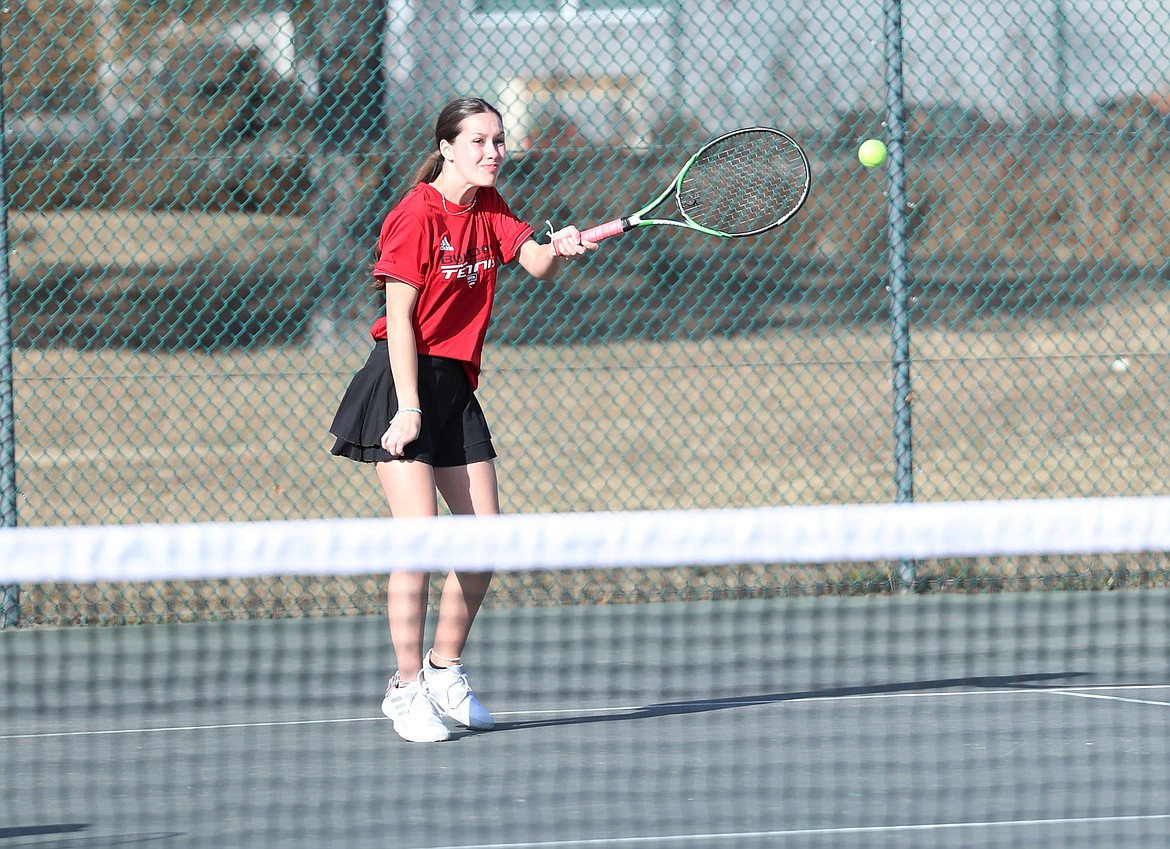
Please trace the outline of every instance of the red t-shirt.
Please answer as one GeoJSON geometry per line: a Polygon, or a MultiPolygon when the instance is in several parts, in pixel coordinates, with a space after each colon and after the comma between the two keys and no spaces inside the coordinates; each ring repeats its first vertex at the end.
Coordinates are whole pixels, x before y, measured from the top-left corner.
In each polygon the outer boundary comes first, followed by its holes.
{"type": "MultiPolygon", "coordinates": [[[[464,361],[473,389],[478,383],[483,345],[489,323],[499,267],[516,259],[523,242],[533,235],[533,228],[517,218],[494,187],[480,187],[470,208],[443,202],[441,193],[428,183],[420,183],[388,214],[382,226],[379,241],[379,257],[373,268],[373,275],[394,278],[420,290],[413,320],[418,353],[464,361]]],[[[387,338],[384,315],[370,329],[375,340],[387,338]]]]}

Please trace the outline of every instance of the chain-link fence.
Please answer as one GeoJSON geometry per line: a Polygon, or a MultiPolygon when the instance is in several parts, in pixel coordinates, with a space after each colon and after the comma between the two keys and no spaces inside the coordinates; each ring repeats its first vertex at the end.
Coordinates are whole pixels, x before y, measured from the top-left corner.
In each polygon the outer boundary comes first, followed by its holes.
{"type": "Polygon", "coordinates": [[[1162,493],[1167,474],[1167,211],[1170,206],[1170,13],[1161,2],[1096,4],[1081,0],[768,4],[570,0],[211,2],[26,0],[2,8],[7,332],[13,417],[4,417],[6,525],[82,524],[379,515],[386,511],[370,471],[329,457],[327,427],[346,380],[367,354],[367,328],[382,307],[365,280],[379,224],[429,147],[437,108],[454,94],[482,94],[503,110],[513,159],[500,188],[525,220],[587,226],[638,207],[701,141],[739,125],[774,124],[802,141],[814,165],[814,188],[800,217],[777,232],[732,244],[677,232],[633,232],[545,285],[514,271],[502,277],[480,393],[496,436],[504,509],[515,512],[1162,493]],[[888,166],[868,171],[854,157],[859,140],[883,137],[897,154],[888,166]],[[906,361],[900,358],[891,280],[904,288],[906,361]],[[890,88],[892,66],[901,67],[900,101],[890,88]]]}

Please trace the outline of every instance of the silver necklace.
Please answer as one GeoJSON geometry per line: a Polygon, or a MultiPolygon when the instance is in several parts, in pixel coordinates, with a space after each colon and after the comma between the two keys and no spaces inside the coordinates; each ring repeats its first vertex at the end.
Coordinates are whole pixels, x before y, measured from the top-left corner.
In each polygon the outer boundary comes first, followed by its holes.
{"type": "Polygon", "coordinates": [[[455,216],[469,213],[476,205],[477,196],[473,196],[473,200],[465,209],[453,212],[448,206],[445,196],[440,192],[443,207],[446,214],[455,216]]]}

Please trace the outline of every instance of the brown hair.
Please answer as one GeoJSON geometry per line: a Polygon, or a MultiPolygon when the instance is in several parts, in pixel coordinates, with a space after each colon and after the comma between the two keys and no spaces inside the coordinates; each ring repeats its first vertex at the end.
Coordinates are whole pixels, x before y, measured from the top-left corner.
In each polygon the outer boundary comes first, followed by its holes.
{"type": "MultiPolygon", "coordinates": [[[[441,173],[444,160],[439,148],[441,140],[453,143],[460,132],[465,119],[474,115],[486,113],[493,114],[502,120],[502,116],[498,109],[482,98],[474,97],[461,97],[446,104],[439,114],[434,131],[434,148],[421,163],[408,187],[408,191],[419,183],[434,181],[441,173]]],[[[371,284],[375,290],[382,290],[385,286],[385,280],[376,276],[372,276],[371,284]]]]}

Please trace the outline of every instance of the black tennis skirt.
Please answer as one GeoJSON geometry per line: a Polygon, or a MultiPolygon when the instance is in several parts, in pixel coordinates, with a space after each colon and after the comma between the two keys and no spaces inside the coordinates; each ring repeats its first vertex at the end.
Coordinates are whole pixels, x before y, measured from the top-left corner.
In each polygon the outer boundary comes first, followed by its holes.
{"type": "Polygon", "coordinates": [[[419,354],[418,361],[420,406],[422,410],[422,430],[418,438],[407,445],[403,457],[394,457],[381,446],[381,438],[398,409],[386,340],[379,340],[362,368],[354,375],[341,400],[329,430],[337,439],[330,453],[364,463],[374,463],[402,459],[422,461],[437,467],[460,466],[496,457],[485,416],[475,396],[463,364],[456,360],[419,354]]]}

